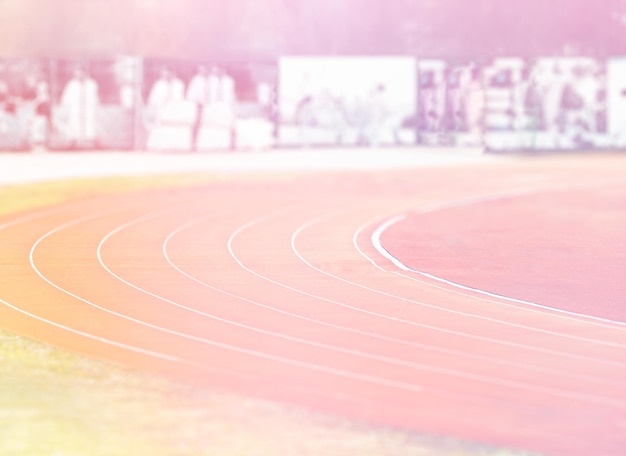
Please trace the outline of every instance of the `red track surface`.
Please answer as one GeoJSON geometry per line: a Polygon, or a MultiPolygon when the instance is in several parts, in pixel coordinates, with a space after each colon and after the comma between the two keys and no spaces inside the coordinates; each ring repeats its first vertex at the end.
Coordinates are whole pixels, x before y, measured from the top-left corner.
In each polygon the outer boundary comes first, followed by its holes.
{"type": "Polygon", "coordinates": [[[568,311],[626,323],[626,245],[626,181],[555,191],[547,191],[468,204],[455,205],[424,213],[414,212],[392,225],[381,234],[382,247],[409,268],[468,287],[568,311]]]}
{"type": "MultiPolygon", "coordinates": [[[[190,189],[93,198],[0,219],[0,322],[11,330],[74,350],[202,385],[286,401],[319,410],[386,425],[553,454],[574,455],[622,455],[626,450],[626,326],[477,294],[399,270],[372,246],[372,234],[388,217],[433,205],[515,191],[540,191],[557,186],[584,185],[601,186],[622,180],[626,163],[621,157],[527,162],[446,169],[377,173],[328,173],[277,182],[243,180],[190,189]]],[[[510,244],[511,256],[520,255],[517,244],[510,244]]],[[[530,223],[521,216],[515,223],[530,223]]]]}

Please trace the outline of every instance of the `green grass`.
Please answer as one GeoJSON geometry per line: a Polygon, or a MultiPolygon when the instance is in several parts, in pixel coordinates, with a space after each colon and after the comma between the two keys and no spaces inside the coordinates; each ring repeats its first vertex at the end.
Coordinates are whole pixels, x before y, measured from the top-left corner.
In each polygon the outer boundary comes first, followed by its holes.
{"type": "MultiPolygon", "coordinates": [[[[84,357],[40,343],[0,329],[0,456],[140,455],[161,456],[223,455],[228,456],[321,455],[325,456],[342,455],[378,456],[389,455],[437,455],[460,456],[521,454],[449,439],[369,427],[338,418],[315,414],[292,407],[258,399],[245,398],[221,392],[196,389],[109,363],[84,357]]],[[[197,175],[64,181],[0,188],[0,215],[58,203],[91,194],[200,183],[212,180],[211,176],[197,175]]]]}
{"type": "Polygon", "coordinates": [[[0,215],[12,213],[51,205],[90,195],[108,193],[115,193],[153,188],[186,186],[211,182],[216,180],[215,177],[202,174],[194,174],[192,175],[169,175],[130,177],[112,177],[93,179],[74,179],[59,181],[50,181],[34,184],[5,186],[0,188],[0,215]]]}
{"type": "Polygon", "coordinates": [[[514,453],[448,439],[416,435],[392,430],[376,429],[337,418],[310,413],[291,407],[257,399],[244,398],[231,394],[195,389],[108,363],[83,357],[0,330],[0,454],[20,456],[41,455],[152,455],[157,456],[190,455],[364,455],[506,455],[514,453]]]}

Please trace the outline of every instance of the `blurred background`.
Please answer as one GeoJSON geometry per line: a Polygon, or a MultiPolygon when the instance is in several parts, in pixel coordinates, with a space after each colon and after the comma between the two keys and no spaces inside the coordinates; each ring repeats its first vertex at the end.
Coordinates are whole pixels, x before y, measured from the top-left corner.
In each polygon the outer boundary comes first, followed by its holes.
{"type": "Polygon", "coordinates": [[[279,147],[480,146],[494,151],[626,148],[626,0],[550,0],[391,0],[229,0],[0,0],[0,150],[27,151],[81,150],[152,150],[171,151],[262,150],[279,147]]]}

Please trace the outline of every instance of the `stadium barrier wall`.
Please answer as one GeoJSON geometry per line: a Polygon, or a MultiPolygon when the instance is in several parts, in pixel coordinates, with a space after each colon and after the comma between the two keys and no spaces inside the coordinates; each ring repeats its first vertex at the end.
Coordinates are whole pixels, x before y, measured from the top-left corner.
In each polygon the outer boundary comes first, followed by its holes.
{"type": "Polygon", "coordinates": [[[589,57],[542,57],[531,61],[518,58],[501,58],[480,64],[408,57],[283,57],[273,61],[245,62],[196,62],[122,56],[92,60],[34,59],[0,59],[0,150],[165,150],[170,151],[261,150],[276,148],[375,147],[379,146],[480,147],[492,151],[531,151],[622,148],[626,146],[626,58],[596,59],[589,57]]]}

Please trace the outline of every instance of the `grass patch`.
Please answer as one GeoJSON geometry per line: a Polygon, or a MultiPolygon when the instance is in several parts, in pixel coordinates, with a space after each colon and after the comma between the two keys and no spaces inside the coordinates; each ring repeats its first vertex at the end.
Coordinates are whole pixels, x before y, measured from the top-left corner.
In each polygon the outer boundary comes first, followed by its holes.
{"type": "MultiPolygon", "coordinates": [[[[228,456],[321,455],[325,456],[342,455],[381,456],[386,455],[437,455],[460,456],[523,454],[485,447],[455,440],[367,427],[337,418],[314,414],[268,401],[239,397],[235,395],[195,389],[108,363],[80,356],[0,329],[0,454],[14,456],[48,455],[55,456],[89,455],[93,456],[126,455],[176,456],[221,455],[228,456]]],[[[189,185],[210,182],[214,177],[203,175],[126,178],[80,179],[0,188],[0,215],[55,204],[93,194],[138,190],[156,187],[189,185]]]]}
{"type": "Polygon", "coordinates": [[[267,401],[196,389],[139,373],[108,363],[80,356],[0,330],[0,454],[19,456],[42,455],[151,455],[155,456],[192,455],[260,456],[281,455],[443,455],[458,456],[481,455],[509,455],[513,453],[447,439],[415,435],[398,431],[373,429],[336,418],[313,414],[267,401]]]}
{"type": "Polygon", "coordinates": [[[0,215],[48,206],[83,197],[89,195],[109,193],[117,193],[154,188],[189,186],[217,181],[216,177],[203,174],[191,174],[187,175],[171,175],[124,177],[111,177],[91,179],[72,179],[60,181],[49,181],[33,184],[19,185],[0,187],[0,215]]]}

